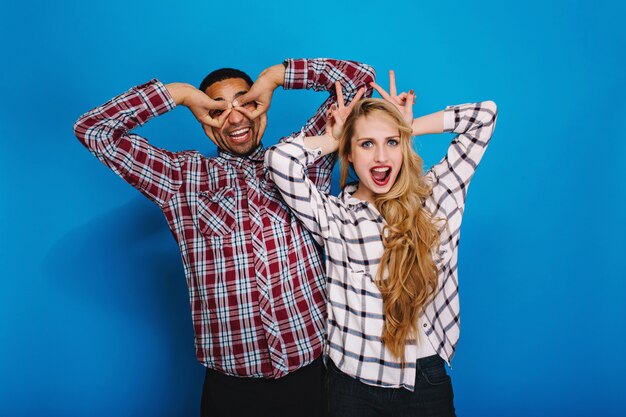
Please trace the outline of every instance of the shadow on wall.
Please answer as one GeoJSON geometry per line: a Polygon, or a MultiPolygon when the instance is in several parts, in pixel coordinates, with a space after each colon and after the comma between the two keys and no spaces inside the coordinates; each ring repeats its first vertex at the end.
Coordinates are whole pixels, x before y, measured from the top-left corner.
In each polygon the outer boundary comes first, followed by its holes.
{"type": "Polygon", "coordinates": [[[102,321],[103,331],[113,333],[116,339],[109,348],[116,351],[120,358],[102,366],[120,367],[114,371],[124,382],[131,393],[120,387],[112,387],[119,390],[120,408],[139,410],[151,415],[197,415],[204,368],[196,362],[193,340],[193,332],[187,290],[180,253],[160,210],[143,197],[137,197],[126,204],[70,232],[49,251],[42,267],[51,284],[79,305],[79,310],[102,321]]]}

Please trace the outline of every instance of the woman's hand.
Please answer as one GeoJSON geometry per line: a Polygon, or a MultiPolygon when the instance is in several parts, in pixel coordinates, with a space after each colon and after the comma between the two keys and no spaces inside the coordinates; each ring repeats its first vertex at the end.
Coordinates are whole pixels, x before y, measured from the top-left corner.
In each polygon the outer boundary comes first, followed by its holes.
{"type": "Polygon", "coordinates": [[[373,81],[370,85],[380,94],[382,98],[396,107],[400,112],[407,123],[411,125],[413,121],[413,112],[412,107],[415,101],[415,94],[413,90],[409,90],[409,92],[403,92],[398,95],[396,90],[395,75],[394,70],[389,70],[390,85],[390,89],[389,93],[373,81]]]}
{"type": "Polygon", "coordinates": [[[339,140],[346,120],[355,105],[361,98],[365,92],[365,88],[360,88],[349,105],[345,105],[342,89],[340,82],[336,80],[335,85],[337,100],[337,105],[333,104],[327,112],[326,134],[330,136],[335,140],[339,140]]]}

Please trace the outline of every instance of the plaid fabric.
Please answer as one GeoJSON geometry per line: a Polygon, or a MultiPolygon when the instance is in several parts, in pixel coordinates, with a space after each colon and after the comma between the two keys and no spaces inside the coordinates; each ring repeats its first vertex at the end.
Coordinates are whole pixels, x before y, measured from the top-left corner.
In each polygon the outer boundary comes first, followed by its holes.
{"type": "MultiPolygon", "coordinates": [[[[129,131],[174,108],[175,104],[164,85],[155,79],[148,83],[134,88],[82,116],[75,124],[76,137],[101,161],[160,207],[180,248],[189,290],[198,360],[206,366],[230,375],[250,377],[278,378],[311,362],[321,355],[325,331],[326,297],[324,274],[318,248],[308,232],[303,230],[268,179],[263,164],[265,149],[261,146],[246,158],[219,151],[217,158],[207,158],[195,151],[171,152],[152,146],[143,138],[129,131]]],[[[302,130],[308,135],[320,134],[325,126],[325,111],[335,99],[333,82],[340,80],[348,97],[353,97],[359,87],[368,85],[374,78],[373,68],[359,63],[326,59],[287,60],[284,88],[324,90],[332,93],[302,130]]],[[[324,192],[328,192],[334,157],[322,158],[308,169],[308,178],[324,192]]]]}
{"type": "Polygon", "coordinates": [[[449,107],[444,111],[444,130],[458,133],[449,147],[446,157],[426,173],[433,183],[432,195],[425,201],[425,207],[437,218],[446,219],[440,224],[441,245],[435,258],[439,273],[438,290],[420,318],[418,325],[422,343],[412,340],[407,341],[404,365],[392,355],[380,341],[384,322],[382,297],[375,283],[379,263],[384,250],[381,235],[385,221],[373,205],[351,197],[356,187],[347,187],[339,197],[329,196],[318,191],[305,174],[307,165],[314,164],[321,151],[304,149],[302,135],[270,148],[266,154],[266,164],[285,201],[294,211],[299,219],[318,241],[325,243],[329,306],[327,327],[328,341],[326,352],[339,369],[365,383],[385,387],[403,387],[412,391],[414,387],[416,359],[436,353],[448,362],[452,359],[459,336],[459,313],[457,255],[461,222],[468,185],[494,131],[497,110],[493,101],[449,107]]]}

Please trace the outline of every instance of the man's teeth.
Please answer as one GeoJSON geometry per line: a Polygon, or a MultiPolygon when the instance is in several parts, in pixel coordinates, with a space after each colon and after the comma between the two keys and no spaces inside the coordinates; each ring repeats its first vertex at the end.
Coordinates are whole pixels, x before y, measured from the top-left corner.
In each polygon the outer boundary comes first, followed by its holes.
{"type": "Polygon", "coordinates": [[[249,128],[244,128],[242,129],[241,129],[234,131],[230,133],[230,136],[241,136],[245,134],[249,131],[249,128]]]}

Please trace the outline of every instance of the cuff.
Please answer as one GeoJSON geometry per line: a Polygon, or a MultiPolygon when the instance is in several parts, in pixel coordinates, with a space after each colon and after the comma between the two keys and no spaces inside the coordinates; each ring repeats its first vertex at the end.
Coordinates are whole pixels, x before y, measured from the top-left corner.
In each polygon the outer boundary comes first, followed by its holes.
{"type": "Polygon", "coordinates": [[[322,152],[321,148],[310,149],[304,146],[304,140],[305,136],[302,130],[299,135],[289,138],[284,141],[297,146],[301,151],[297,156],[299,160],[304,164],[302,165],[308,166],[316,162],[321,156],[322,152]]]}
{"type": "Polygon", "coordinates": [[[309,77],[308,76],[308,65],[306,59],[286,59],[283,63],[285,66],[285,79],[283,85],[283,89],[306,89],[309,77]]]}
{"type": "Polygon", "coordinates": [[[147,109],[151,113],[151,117],[155,117],[163,114],[175,108],[176,105],[168,90],[163,83],[156,79],[152,79],[152,80],[144,84],[135,87],[130,91],[134,91],[143,101],[147,109]]]}
{"type": "Polygon", "coordinates": [[[444,110],[443,127],[443,132],[451,132],[455,129],[457,122],[457,109],[453,106],[449,106],[444,110]]]}

